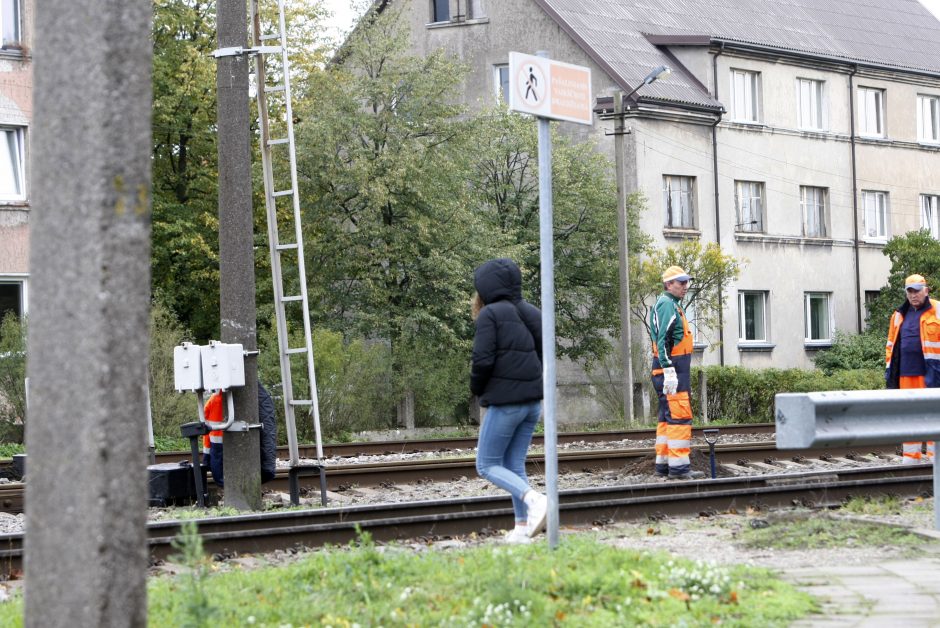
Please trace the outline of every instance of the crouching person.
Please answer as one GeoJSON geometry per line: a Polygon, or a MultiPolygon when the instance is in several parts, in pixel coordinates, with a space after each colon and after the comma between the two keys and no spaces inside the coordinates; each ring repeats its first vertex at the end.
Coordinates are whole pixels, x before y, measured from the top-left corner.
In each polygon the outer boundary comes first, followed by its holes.
{"type": "MultiPolygon", "coordinates": [[[[223,451],[223,430],[212,430],[213,424],[221,425],[224,421],[224,396],[217,392],[209,398],[204,407],[205,420],[211,431],[203,437],[203,464],[208,466],[217,485],[224,488],[223,451]]],[[[262,384],[258,381],[258,399],[259,421],[263,425],[260,439],[261,473],[261,482],[265,483],[274,479],[276,471],[277,451],[277,429],[275,409],[272,397],[262,384]]]]}

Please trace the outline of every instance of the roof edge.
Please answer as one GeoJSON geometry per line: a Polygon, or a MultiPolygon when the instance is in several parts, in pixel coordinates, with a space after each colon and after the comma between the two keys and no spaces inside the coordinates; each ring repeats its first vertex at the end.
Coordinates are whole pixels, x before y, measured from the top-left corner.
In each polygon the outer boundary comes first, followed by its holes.
{"type": "Polygon", "coordinates": [[[534,0],[535,4],[545,12],[582,50],[610,76],[619,87],[629,93],[633,89],[626,81],[624,77],[617,72],[546,2],[546,0],[534,0]]]}

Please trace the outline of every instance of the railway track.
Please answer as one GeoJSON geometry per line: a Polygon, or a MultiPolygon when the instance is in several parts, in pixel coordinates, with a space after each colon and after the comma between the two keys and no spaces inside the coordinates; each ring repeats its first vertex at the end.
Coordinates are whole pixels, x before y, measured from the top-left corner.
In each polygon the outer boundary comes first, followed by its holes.
{"type": "MultiPolygon", "coordinates": [[[[322,445],[325,458],[345,458],[366,455],[383,455],[454,451],[475,449],[477,441],[476,437],[463,437],[421,440],[400,440],[328,444],[322,445]]],[[[558,444],[613,442],[627,440],[646,440],[655,438],[655,429],[588,432],[567,432],[558,434],[558,444]]],[[[772,434],[776,430],[773,423],[717,426],[723,435],[754,434],[772,434]]],[[[156,463],[171,462],[191,456],[187,451],[160,453],[156,455],[156,463]]],[[[300,457],[316,459],[316,447],[308,444],[299,446],[300,457]]],[[[540,448],[544,446],[544,437],[540,433],[533,436],[533,446],[540,448]]],[[[279,459],[287,459],[289,455],[286,447],[278,447],[278,455],[279,459]]],[[[702,436],[702,431],[709,427],[695,427],[693,431],[693,438],[702,436]]]]}
{"type": "MultiPolygon", "coordinates": [[[[743,475],[778,472],[797,469],[826,460],[834,461],[832,465],[852,465],[855,461],[865,459],[870,463],[877,462],[879,458],[886,462],[894,457],[895,446],[867,447],[862,455],[850,448],[831,448],[816,450],[785,451],[777,450],[773,442],[720,445],[715,448],[716,461],[723,469],[723,474],[743,475]]],[[[417,482],[457,482],[476,475],[475,459],[471,457],[456,457],[395,462],[328,465],[326,473],[328,489],[341,490],[352,487],[382,487],[394,484],[407,484],[417,482]]],[[[650,447],[558,452],[558,473],[600,473],[619,470],[652,459],[650,447]]],[[[0,484],[0,512],[15,513],[23,512],[25,500],[25,483],[0,484]]],[[[284,492],[289,491],[287,469],[280,468],[274,480],[264,486],[269,490],[284,492]]],[[[542,475],[545,456],[537,454],[528,456],[527,472],[533,475],[542,475]]],[[[301,488],[319,492],[319,480],[315,477],[301,478],[301,488]]],[[[707,447],[695,446],[693,456],[709,456],[707,447]]]]}
{"type": "MultiPolygon", "coordinates": [[[[932,471],[930,467],[890,465],[860,469],[847,469],[682,482],[664,482],[560,491],[560,519],[564,526],[592,525],[662,516],[743,510],[751,506],[760,509],[799,505],[818,507],[833,506],[852,496],[886,494],[908,497],[932,493],[932,471]]],[[[506,528],[512,521],[511,501],[503,495],[349,507],[286,511],[202,519],[198,523],[206,551],[224,556],[330,544],[342,544],[355,539],[360,530],[370,533],[376,540],[437,539],[506,528]]],[[[170,544],[183,525],[180,520],[148,523],[148,542],[152,559],[161,561],[174,552],[170,544]]],[[[23,534],[1,534],[0,539],[0,575],[8,575],[22,569],[23,534]]]]}

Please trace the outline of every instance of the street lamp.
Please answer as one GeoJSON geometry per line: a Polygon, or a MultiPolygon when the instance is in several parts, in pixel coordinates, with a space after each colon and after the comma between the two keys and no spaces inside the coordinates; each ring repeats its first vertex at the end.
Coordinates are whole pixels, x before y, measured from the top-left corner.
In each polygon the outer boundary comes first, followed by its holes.
{"type": "Polygon", "coordinates": [[[633,424],[633,384],[631,338],[629,273],[628,252],[629,241],[627,208],[626,204],[627,194],[625,180],[623,146],[623,137],[627,132],[624,127],[624,101],[643,87],[669,75],[672,71],[666,66],[659,66],[651,71],[635,89],[625,96],[621,90],[614,94],[614,110],[617,117],[615,132],[615,155],[617,178],[618,208],[619,274],[620,292],[621,348],[623,367],[623,391],[624,419],[629,424],[633,424]]]}

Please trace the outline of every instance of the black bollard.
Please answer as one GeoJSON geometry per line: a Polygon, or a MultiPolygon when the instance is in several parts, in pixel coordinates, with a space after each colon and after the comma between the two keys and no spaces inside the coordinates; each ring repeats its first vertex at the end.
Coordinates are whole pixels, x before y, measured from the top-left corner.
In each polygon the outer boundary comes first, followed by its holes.
{"type": "Polygon", "coordinates": [[[205,507],[206,497],[202,481],[202,470],[199,452],[198,439],[209,432],[208,427],[205,423],[199,421],[183,424],[180,429],[183,437],[189,438],[191,446],[192,464],[198,507],[205,507]]]}
{"type": "Polygon", "coordinates": [[[719,429],[715,428],[711,428],[703,430],[703,435],[706,441],[709,445],[710,461],[711,478],[714,479],[717,477],[715,452],[715,446],[719,438],[719,429]]]}

